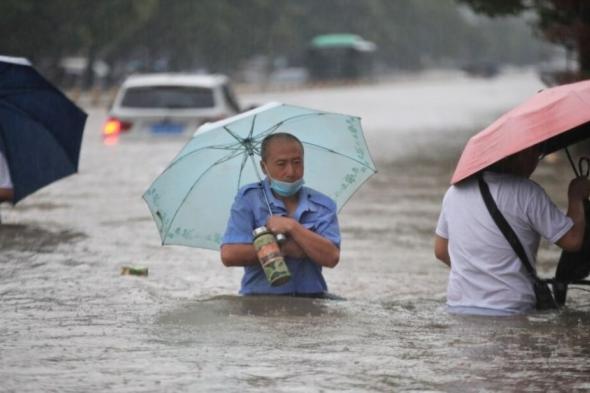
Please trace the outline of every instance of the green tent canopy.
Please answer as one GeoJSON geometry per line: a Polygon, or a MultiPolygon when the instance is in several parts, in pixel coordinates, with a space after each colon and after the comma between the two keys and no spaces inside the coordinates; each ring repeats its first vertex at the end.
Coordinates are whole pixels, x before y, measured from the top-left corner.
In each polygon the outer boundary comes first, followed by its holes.
{"type": "Polygon", "coordinates": [[[331,34],[319,35],[313,38],[311,42],[311,47],[314,48],[352,48],[363,51],[374,51],[376,47],[374,43],[364,40],[360,35],[345,33],[339,34],[331,34]]]}

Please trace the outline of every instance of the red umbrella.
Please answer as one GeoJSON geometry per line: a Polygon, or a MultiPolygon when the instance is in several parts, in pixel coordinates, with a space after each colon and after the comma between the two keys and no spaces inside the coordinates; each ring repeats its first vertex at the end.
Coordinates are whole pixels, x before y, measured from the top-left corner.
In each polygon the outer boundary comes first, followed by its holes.
{"type": "Polygon", "coordinates": [[[464,149],[451,180],[452,185],[513,154],[545,141],[542,151],[547,154],[584,139],[590,137],[590,80],[545,89],[503,115],[482,131],[470,138],[464,149]]]}

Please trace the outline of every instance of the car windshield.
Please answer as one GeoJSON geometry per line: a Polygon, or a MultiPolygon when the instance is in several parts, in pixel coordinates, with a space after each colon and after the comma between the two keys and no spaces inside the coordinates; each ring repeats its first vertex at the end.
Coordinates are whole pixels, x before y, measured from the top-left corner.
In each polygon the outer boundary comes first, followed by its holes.
{"type": "Polygon", "coordinates": [[[181,109],[206,108],[213,107],[214,103],[213,93],[212,89],[199,87],[181,86],[149,86],[147,87],[136,87],[127,89],[122,100],[121,106],[135,108],[158,108],[181,109]]]}

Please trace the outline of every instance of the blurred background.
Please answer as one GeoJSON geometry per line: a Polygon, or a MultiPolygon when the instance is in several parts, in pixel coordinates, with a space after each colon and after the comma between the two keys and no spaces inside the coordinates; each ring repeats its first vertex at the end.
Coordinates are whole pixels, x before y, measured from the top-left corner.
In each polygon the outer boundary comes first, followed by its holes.
{"type": "Polygon", "coordinates": [[[237,83],[255,87],[292,86],[329,79],[354,80],[386,77],[393,74],[435,68],[456,68],[481,76],[494,76],[506,65],[534,65],[548,82],[587,71],[590,65],[588,16],[590,7],[582,1],[538,0],[504,1],[460,0],[369,0],[297,0],[102,0],[91,5],[85,0],[3,0],[0,4],[0,54],[28,57],[49,79],[65,89],[111,89],[131,73],[168,72],[225,73],[237,83]],[[326,33],[341,35],[321,40],[326,33]]]}

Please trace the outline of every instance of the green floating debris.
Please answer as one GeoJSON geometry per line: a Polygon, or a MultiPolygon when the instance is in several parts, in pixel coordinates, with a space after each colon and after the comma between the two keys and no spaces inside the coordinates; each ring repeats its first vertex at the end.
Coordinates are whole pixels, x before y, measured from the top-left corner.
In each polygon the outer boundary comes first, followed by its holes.
{"type": "Polygon", "coordinates": [[[146,267],[141,267],[123,266],[121,270],[121,275],[128,275],[143,276],[147,276],[148,274],[148,268],[146,267]]]}

